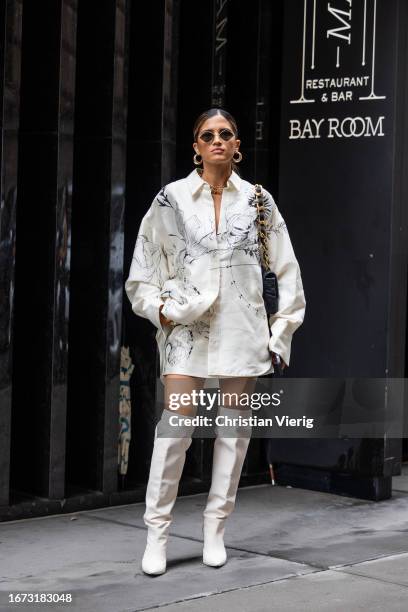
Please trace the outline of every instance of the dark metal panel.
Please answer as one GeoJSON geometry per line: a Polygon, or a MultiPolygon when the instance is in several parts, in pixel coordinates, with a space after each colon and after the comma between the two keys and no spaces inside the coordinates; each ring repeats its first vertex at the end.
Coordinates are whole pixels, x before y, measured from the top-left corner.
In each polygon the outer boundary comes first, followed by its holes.
{"type": "Polygon", "coordinates": [[[3,0],[0,4],[0,56],[1,60],[0,99],[1,109],[0,118],[1,140],[0,231],[0,505],[8,505],[9,495],[12,381],[12,338],[16,221],[17,175],[18,137],[21,55],[22,0],[9,1],[3,0]]]}
{"type": "Polygon", "coordinates": [[[67,366],[72,168],[73,105],[75,60],[76,0],[62,0],[58,2],[23,3],[21,102],[19,150],[16,261],[13,380],[12,483],[16,498],[23,493],[33,493],[51,498],[60,498],[64,493],[66,393],[67,366]]]}
{"type": "MultiPolygon", "coordinates": [[[[407,164],[406,102],[407,46],[407,6],[398,0],[367,3],[367,15],[362,2],[354,7],[346,28],[338,31],[338,16],[319,3],[315,14],[307,1],[300,3],[289,0],[285,5],[284,49],[279,203],[289,229],[301,267],[307,303],[305,323],[294,339],[290,376],[364,377],[403,376],[405,343],[407,234],[406,190],[407,164]],[[327,86],[324,79],[357,77],[361,82],[327,86]]],[[[273,456],[276,461],[297,464],[300,482],[307,472],[307,466],[327,468],[336,480],[333,490],[358,495],[358,478],[368,478],[360,494],[379,498],[390,494],[389,481],[375,485],[375,478],[388,479],[400,470],[400,445],[399,441],[351,440],[273,440],[273,456]]]]}
{"type": "Polygon", "coordinates": [[[227,58],[229,21],[229,8],[231,3],[227,0],[213,0],[213,5],[212,62],[211,87],[211,107],[224,107],[226,98],[226,76],[227,58]]]}
{"type": "Polygon", "coordinates": [[[178,0],[166,0],[165,5],[164,35],[163,42],[164,46],[163,51],[163,80],[162,103],[162,154],[161,167],[162,185],[174,180],[176,167],[176,122],[178,79],[178,72],[177,68],[178,52],[179,26],[179,12],[180,6],[178,0]]]}
{"type": "Polygon", "coordinates": [[[394,135],[395,141],[392,162],[392,175],[393,183],[391,197],[390,223],[391,227],[391,247],[389,261],[390,291],[389,301],[388,324],[389,335],[387,349],[387,365],[388,375],[392,377],[403,377],[407,371],[408,363],[406,359],[406,353],[408,346],[405,337],[407,330],[407,306],[408,242],[407,238],[408,228],[408,76],[408,3],[400,0],[397,3],[397,11],[396,44],[394,98],[395,109],[394,124],[396,129],[394,135]]]}
{"type": "Polygon", "coordinates": [[[373,2],[364,31],[362,6],[353,10],[351,45],[340,39],[340,68],[336,68],[337,41],[333,37],[327,38],[326,31],[336,26],[337,20],[318,4],[315,42],[315,67],[312,71],[313,14],[309,3],[288,1],[285,5],[283,92],[279,199],[301,261],[308,302],[306,319],[302,329],[295,337],[292,374],[300,370],[303,376],[384,376],[387,368],[387,321],[389,301],[389,277],[391,233],[395,115],[394,107],[396,95],[395,69],[397,54],[397,0],[386,3],[377,1],[376,60],[372,77],[373,2]],[[312,79],[363,75],[369,79],[361,86],[344,86],[340,89],[305,89],[312,79]],[[354,99],[347,101],[327,101],[324,94],[350,90],[354,99]],[[350,135],[347,117],[360,117],[356,130],[360,137],[350,135]],[[370,126],[367,119],[365,132],[361,133],[364,117],[371,119],[375,127],[380,120],[377,136],[370,135],[370,126]],[[318,138],[312,119],[323,120],[318,138]],[[345,118],[344,135],[334,126],[345,118]],[[387,98],[361,99],[370,95],[372,83],[375,95],[387,98]],[[366,66],[361,66],[363,48],[366,54],[366,66]],[[313,128],[300,137],[298,129],[313,128]],[[303,6],[307,7],[305,28],[303,6]],[[303,31],[306,45],[303,59],[303,31]],[[302,78],[302,61],[306,71],[302,78]],[[365,30],[367,45],[363,47],[365,30]]]}
{"type": "MultiPolygon", "coordinates": [[[[124,274],[126,279],[129,270],[135,242],[141,219],[151,204],[154,196],[164,184],[175,179],[176,133],[177,77],[179,0],[156,1],[148,3],[131,3],[130,36],[128,142],[127,154],[129,161],[126,178],[125,253],[124,274]]],[[[125,325],[124,344],[128,345],[135,367],[131,380],[132,414],[132,431],[126,487],[130,488],[147,478],[152,449],[154,429],[156,372],[157,363],[155,329],[151,323],[138,317],[132,312],[130,303],[126,296],[124,304],[124,321],[125,325]]]]}
{"type": "Polygon", "coordinates": [[[177,101],[177,177],[185,176],[194,168],[193,159],[194,151],[192,146],[193,140],[193,125],[198,115],[205,110],[211,107],[212,77],[212,64],[214,41],[214,2],[202,2],[198,3],[182,0],[180,10],[178,71],[179,75],[179,83],[177,101]]]}
{"type": "Polygon", "coordinates": [[[94,489],[108,494],[117,490],[117,470],[119,415],[119,389],[123,279],[123,234],[126,154],[127,44],[128,3],[124,0],[105,0],[97,6],[83,1],[79,3],[78,20],[74,160],[71,293],[67,452],[67,489],[71,494],[78,491],[94,489]]]}
{"type": "Polygon", "coordinates": [[[226,82],[226,107],[237,119],[240,132],[242,159],[239,165],[240,171],[247,180],[261,183],[276,196],[278,189],[278,166],[280,118],[280,87],[282,56],[282,1],[271,3],[266,0],[246,1],[237,3],[230,3],[228,10],[228,36],[226,82]]]}
{"type": "MultiPolygon", "coordinates": [[[[408,3],[399,0],[397,10],[397,42],[395,84],[395,143],[393,162],[393,180],[391,222],[391,247],[389,267],[390,281],[390,299],[388,317],[388,327],[389,333],[387,351],[387,365],[388,375],[392,377],[407,377],[408,365],[407,319],[408,315],[407,281],[408,273],[408,181],[408,3]]],[[[392,439],[386,438],[384,450],[384,473],[387,468],[391,475],[400,474],[403,451],[402,439],[392,439]]],[[[408,397],[404,397],[405,410],[403,431],[407,431],[408,413],[408,397]]]]}

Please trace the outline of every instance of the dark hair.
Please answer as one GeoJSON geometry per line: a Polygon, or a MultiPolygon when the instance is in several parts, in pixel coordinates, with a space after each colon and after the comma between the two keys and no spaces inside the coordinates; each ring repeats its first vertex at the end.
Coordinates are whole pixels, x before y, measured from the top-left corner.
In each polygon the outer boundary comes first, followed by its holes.
{"type": "MultiPolygon", "coordinates": [[[[203,112],[199,115],[194,124],[193,131],[193,137],[195,142],[197,141],[198,133],[202,124],[208,119],[217,115],[221,115],[229,122],[234,133],[236,139],[238,136],[238,130],[237,123],[234,117],[227,111],[221,108],[211,108],[203,112]]],[[[232,159],[232,169],[239,175],[237,165],[232,159]]]]}

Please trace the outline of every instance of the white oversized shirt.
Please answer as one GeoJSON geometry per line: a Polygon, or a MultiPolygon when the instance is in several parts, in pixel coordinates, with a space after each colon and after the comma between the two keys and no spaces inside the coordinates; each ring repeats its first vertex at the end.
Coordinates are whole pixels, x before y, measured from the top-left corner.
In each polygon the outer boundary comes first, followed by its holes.
{"type": "MultiPolygon", "coordinates": [[[[222,195],[218,231],[216,233],[215,209],[210,187],[194,168],[188,176],[170,183],[160,189],[142,220],[137,237],[128,279],[125,283],[125,289],[134,313],[149,320],[157,327],[156,339],[161,348],[170,326],[160,324],[159,307],[163,304],[162,315],[175,322],[185,325],[193,324],[209,311],[217,298],[220,287],[220,267],[216,265],[219,259],[219,236],[223,239],[222,244],[228,246],[234,278],[231,288],[231,299],[242,299],[249,306],[242,311],[247,330],[252,318],[254,332],[260,315],[265,317],[257,226],[257,211],[253,185],[232,171],[222,195]]],[[[306,304],[299,265],[294,253],[285,222],[271,194],[264,187],[265,214],[269,221],[266,232],[268,241],[270,268],[277,274],[279,293],[279,310],[268,318],[271,332],[268,348],[281,356],[285,363],[289,365],[293,332],[303,323],[306,304]]],[[[235,375],[247,370],[248,359],[254,356],[243,347],[235,375]]]]}

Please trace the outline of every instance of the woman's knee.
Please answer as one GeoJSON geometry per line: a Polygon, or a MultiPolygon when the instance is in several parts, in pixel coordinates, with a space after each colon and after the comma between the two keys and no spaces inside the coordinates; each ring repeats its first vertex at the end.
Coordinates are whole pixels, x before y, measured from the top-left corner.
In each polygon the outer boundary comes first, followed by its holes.
{"type": "Polygon", "coordinates": [[[224,407],[226,407],[234,409],[251,411],[251,395],[256,387],[257,377],[232,377],[234,378],[220,379],[220,389],[224,407]]]}
{"type": "Polygon", "coordinates": [[[205,379],[181,374],[165,374],[164,408],[171,411],[188,416],[195,416],[197,412],[198,406],[194,399],[194,391],[198,391],[203,388],[205,379]]]}

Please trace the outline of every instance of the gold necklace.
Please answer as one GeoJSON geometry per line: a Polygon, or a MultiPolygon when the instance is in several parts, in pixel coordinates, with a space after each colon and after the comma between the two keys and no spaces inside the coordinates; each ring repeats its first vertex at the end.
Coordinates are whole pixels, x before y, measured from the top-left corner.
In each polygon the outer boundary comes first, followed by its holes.
{"type": "MultiPolygon", "coordinates": [[[[223,191],[226,187],[226,185],[220,186],[215,186],[210,184],[206,181],[207,183],[210,187],[211,194],[222,194],[223,191]]],[[[202,177],[203,171],[199,172],[199,173],[202,179],[202,177]]]]}
{"type": "Polygon", "coordinates": [[[226,186],[214,186],[210,184],[209,184],[211,192],[211,194],[222,194],[222,193],[226,186]]]}

